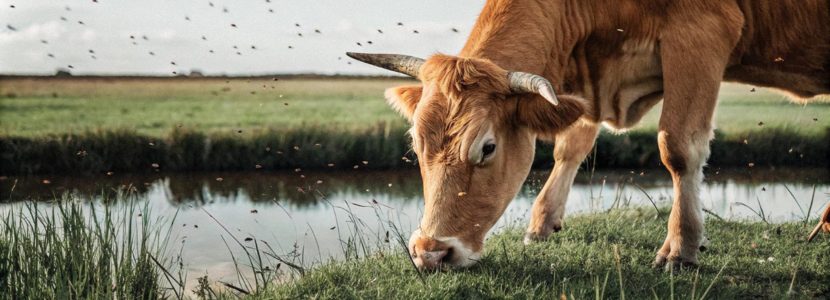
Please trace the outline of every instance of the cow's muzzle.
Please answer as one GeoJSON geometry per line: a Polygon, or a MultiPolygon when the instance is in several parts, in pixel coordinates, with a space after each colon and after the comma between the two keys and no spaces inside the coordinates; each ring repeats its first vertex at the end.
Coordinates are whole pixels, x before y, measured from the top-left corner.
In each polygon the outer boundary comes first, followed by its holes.
{"type": "Polygon", "coordinates": [[[431,237],[421,235],[420,230],[416,230],[409,239],[409,248],[410,254],[416,267],[422,270],[435,270],[444,267],[466,267],[474,264],[480,259],[480,253],[475,251],[468,247],[457,238],[453,237],[431,237]]]}

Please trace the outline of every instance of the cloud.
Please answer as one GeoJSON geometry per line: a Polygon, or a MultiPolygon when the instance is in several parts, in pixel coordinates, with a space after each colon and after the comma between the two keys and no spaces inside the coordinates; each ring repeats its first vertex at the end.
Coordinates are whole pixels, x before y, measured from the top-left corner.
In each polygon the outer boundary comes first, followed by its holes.
{"type": "Polygon", "coordinates": [[[38,41],[42,39],[47,40],[55,39],[61,36],[67,32],[65,25],[57,21],[49,21],[47,22],[31,24],[22,29],[18,29],[18,31],[5,30],[0,33],[0,43],[9,43],[25,41],[38,41]]]}
{"type": "Polygon", "coordinates": [[[97,36],[96,31],[88,28],[83,30],[80,34],[76,36],[79,40],[86,42],[90,42],[95,40],[97,36]]]}
{"type": "Polygon", "coordinates": [[[177,38],[177,34],[176,30],[168,28],[167,28],[154,35],[155,36],[159,39],[163,40],[167,40],[167,41],[176,39],[177,38]]]}
{"type": "Polygon", "coordinates": [[[334,27],[334,32],[337,33],[343,33],[350,32],[354,29],[354,24],[350,21],[346,19],[340,19],[334,27]]]}

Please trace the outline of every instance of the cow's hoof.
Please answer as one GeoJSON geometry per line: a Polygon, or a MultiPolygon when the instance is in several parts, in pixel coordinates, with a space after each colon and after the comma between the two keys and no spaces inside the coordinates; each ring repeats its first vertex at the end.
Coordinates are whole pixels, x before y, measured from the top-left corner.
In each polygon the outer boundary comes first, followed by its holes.
{"type": "Polygon", "coordinates": [[[706,237],[704,236],[699,247],[699,251],[702,252],[706,251],[708,248],[710,244],[710,240],[706,237]]]}
{"type": "Polygon", "coordinates": [[[658,254],[653,262],[652,267],[656,269],[661,269],[667,272],[674,270],[674,271],[678,271],[696,269],[698,266],[698,262],[694,259],[686,259],[679,257],[667,257],[663,255],[658,254]]]}
{"type": "Polygon", "coordinates": [[[547,239],[550,235],[552,233],[558,232],[562,230],[562,226],[557,224],[552,226],[548,229],[541,232],[527,232],[524,237],[523,241],[525,245],[529,245],[533,243],[543,241],[547,239]]]}
{"type": "Polygon", "coordinates": [[[667,259],[665,256],[658,254],[655,259],[655,260],[652,264],[652,268],[657,269],[661,269],[666,265],[667,259]]]}
{"type": "Polygon", "coordinates": [[[524,245],[528,245],[542,241],[546,240],[548,236],[540,236],[539,234],[532,232],[527,232],[524,237],[523,241],[524,245]]]}

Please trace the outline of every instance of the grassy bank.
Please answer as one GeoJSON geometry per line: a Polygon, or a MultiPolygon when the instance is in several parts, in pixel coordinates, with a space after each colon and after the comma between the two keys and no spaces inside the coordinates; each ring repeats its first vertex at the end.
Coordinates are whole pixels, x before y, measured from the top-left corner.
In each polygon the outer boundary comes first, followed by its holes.
{"type": "MultiPolygon", "coordinates": [[[[160,138],[126,130],[96,131],[84,133],[30,137],[0,137],[0,175],[75,173],[104,174],[108,172],[204,171],[303,169],[387,169],[413,167],[415,157],[411,154],[405,126],[380,125],[359,130],[325,127],[303,127],[292,129],[207,134],[201,132],[176,129],[167,137],[160,138]]],[[[830,166],[830,128],[822,135],[804,135],[792,130],[766,129],[728,135],[719,132],[712,146],[712,153],[709,165],[715,167],[820,167],[830,166]]],[[[661,167],[655,132],[632,132],[624,135],[600,134],[594,154],[588,159],[593,166],[604,168],[654,168],[661,167]]],[[[552,146],[539,144],[536,152],[535,167],[548,167],[552,165],[552,146]]]]}
{"type": "Polygon", "coordinates": [[[405,237],[395,233],[395,225],[385,229],[394,232],[375,246],[359,244],[372,232],[358,230],[343,237],[344,260],[327,262],[308,270],[291,263],[296,259],[281,257],[262,240],[236,241],[228,230],[230,247],[244,248],[244,255],[232,258],[238,272],[253,270],[253,277],[235,282],[213,282],[210,274],[199,274],[199,285],[188,291],[180,284],[189,274],[171,271],[166,262],[175,261],[181,265],[181,257],[171,260],[170,254],[163,254],[170,229],[157,224],[168,224],[150,218],[147,209],[132,207],[116,211],[105,203],[89,205],[64,200],[50,207],[42,207],[38,204],[21,205],[6,211],[0,224],[0,299],[74,299],[78,298],[151,299],[174,297],[273,299],[353,299],[520,298],[554,298],[563,295],[570,299],[603,298],[643,299],[648,298],[820,298],[830,296],[830,268],[830,235],[822,234],[810,245],[803,241],[814,220],[781,224],[754,222],[725,221],[713,216],[707,218],[707,236],[711,242],[708,249],[700,255],[702,267],[677,273],[655,270],[650,267],[656,249],[665,234],[666,210],[618,208],[604,213],[569,217],[566,229],[545,242],[528,246],[521,244],[522,231],[509,228],[487,239],[482,260],[470,269],[420,273],[414,269],[401,245],[405,237]]]}
{"type": "Polygon", "coordinates": [[[384,299],[489,298],[554,298],[583,299],[619,298],[638,299],[661,298],[695,299],[774,298],[820,298],[830,296],[830,272],[827,268],[830,263],[830,239],[825,235],[817,242],[806,244],[803,239],[811,226],[800,223],[773,225],[761,223],[730,222],[709,218],[707,222],[707,235],[713,244],[700,257],[703,264],[699,269],[675,273],[656,271],[650,267],[657,246],[665,235],[665,217],[656,217],[654,211],[627,210],[569,218],[567,229],[556,234],[547,242],[526,247],[521,244],[521,232],[516,230],[496,235],[487,241],[482,261],[470,269],[458,271],[418,274],[402,252],[324,265],[291,283],[268,289],[257,294],[257,298],[305,298],[328,299],[373,298],[384,299]]]}
{"type": "Polygon", "coordinates": [[[160,235],[159,228],[149,225],[152,221],[145,210],[138,209],[115,212],[107,205],[97,208],[92,203],[87,211],[79,204],[65,200],[53,206],[34,203],[13,207],[5,212],[0,221],[0,299],[156,299],[163,295],[159,264],[155,259],[160,256],[166,237],[160,235]],[[133,215],[136,211],[141,212],[138,219],[133,215]]]}

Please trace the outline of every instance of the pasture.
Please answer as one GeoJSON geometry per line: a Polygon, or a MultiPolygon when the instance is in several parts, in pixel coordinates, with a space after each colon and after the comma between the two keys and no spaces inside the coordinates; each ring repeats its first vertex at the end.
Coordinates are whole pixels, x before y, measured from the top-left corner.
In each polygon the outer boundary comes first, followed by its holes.
{"type": "MultiPolygon", "coordinates": [[[[94,174],[113,172],[290,170],[297,168],[324,169],[343,169],[355,167],[393,169],[412,167],[414,158],[409,151],[408,124],[385,103],[382,95],[385,88],[416,82],[401,79],[355,78],[249,78],[95,78],[5,78],[0,83],[0,163],[5,174],[36,174],[78,172],[94,174]]],[[[742,85],[724,84],[717,116],[718,127],[710,165],[717,167],[744,167],[751,164],[760,167],[818,167],[828,165],[827,150],[830,146],[830,117],[827,113],[830,102],[814,102],[807,105],[794,104],[780,95],[742,85]]],[[[630,132],[619,134],[606,130],[599,137],[592,161],[596,167],[623,168],[660,168],[656,138],[656,127],[660,109],[659,104],[645,118],[641,125],[630,132]]],[[[534,166],[542,168],[552,165],[551,146],[540,143],[537,147],[534,166]]]]}
{"type": "MultiPolygon", "coordinates": [[[[105,129],[126,129],[154,137],[163,137],[178,127],[206,133],[222,132],[227,133],[314,126],[338,129],[363,129],[384,123],[394,126],[404,126],[404,121],[384,102],[383,93],[385,88],[418,82],[401,78],[381,79],[279,79],[267,78],[164,78],[146,79],[70,78],[4,78],[0,80],[0,135],[31,137],[55,134],[76,133],[105,129]]],[[[794,104],[782,95],[760,88],[727,83],[722,86],[716,117],[717,128],[728,136],[746,132],[768,129],[782,129],[809,136],[821,135],[830,125],[830,102],[815,102],[805,105],[794,104]]],[[[645,118],[635,131],[652,132],[656,129],[660,108],[659,104],[645,118]]]]}
{"type": "Polygon", "coordinates": [[[398,125],[404,121],[390,110],[383,99],[383,88],[413,82],[403,79],[286,79],[275,81],[271,77],[255,79],[189,79],[185,78],[125,79],[15,79],[0,81],[0,120],[1,133],[8,136],[39,136],[51,134],[77,133],[102,129],[127,129],[155,137],[163,137],[178,127],[206,133],[235,133],[240,130],[245,134],[256,131],[316,126],[345,130],[370,128],[381,122],[398,125]]]}

